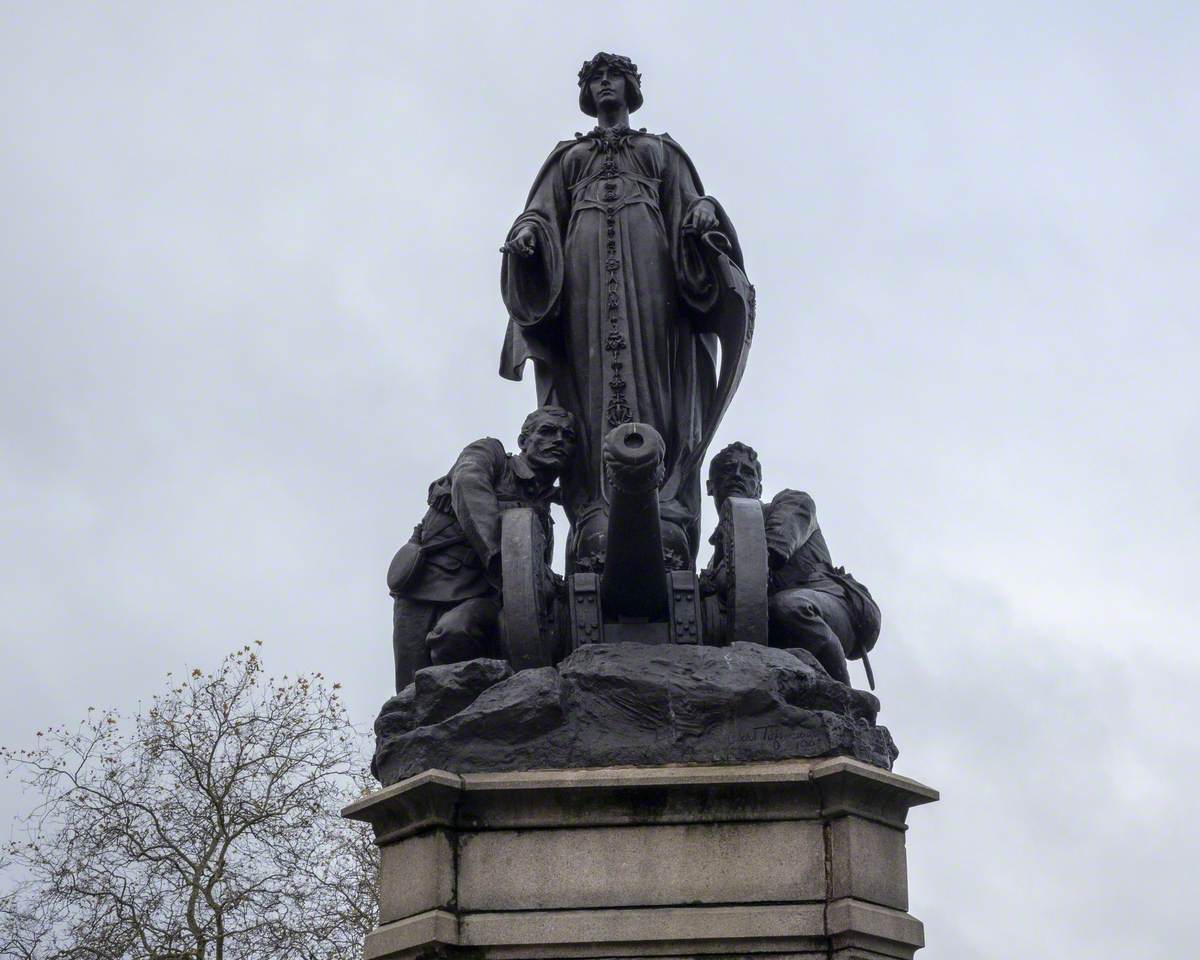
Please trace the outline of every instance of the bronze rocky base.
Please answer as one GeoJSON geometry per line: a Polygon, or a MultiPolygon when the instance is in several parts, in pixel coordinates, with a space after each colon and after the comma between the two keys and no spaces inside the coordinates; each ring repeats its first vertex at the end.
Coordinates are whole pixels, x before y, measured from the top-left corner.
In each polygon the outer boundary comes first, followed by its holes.
{"type": "Polygon", "coordinates": [[[422,669],[406,689],[386,702],[375,724],[377,743],[372,772],[387,786],[431,768],[461,773],[694,763],[705,764],[846,756],[889,770],[898,752],[888,730],[874,723],[880,705],[876,697],[833,680],[806,651],[773,649],[757,644],[737,642],[728,647],[599,643],[582,647],[555,667],[513,672],[504,661],[484,659],[422,669]]]}

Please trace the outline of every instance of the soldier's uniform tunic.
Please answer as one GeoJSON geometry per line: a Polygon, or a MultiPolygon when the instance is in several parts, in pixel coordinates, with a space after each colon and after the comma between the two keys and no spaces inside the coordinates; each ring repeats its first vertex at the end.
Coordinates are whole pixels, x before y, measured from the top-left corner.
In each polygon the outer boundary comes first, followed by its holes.
{"type": "Polygon", "coordinates": [[[430,485],[427,512],[415,530],[411,541],[421,545],[421,562],[414,576],[400,589],[392,589],[395,600],[393,637],[397,693],[410,683],[416,670],[426,666],[483,656],[498,657],[499,567],[502,512],[517,507],[531,507],[542,521],[546,536],[547,564],[552,550],[550,504],[557,494],[552,482],[541,481],[521,458],[507,453],[500,440],[485,438],[466,446],[449,472],[430,485]]]}

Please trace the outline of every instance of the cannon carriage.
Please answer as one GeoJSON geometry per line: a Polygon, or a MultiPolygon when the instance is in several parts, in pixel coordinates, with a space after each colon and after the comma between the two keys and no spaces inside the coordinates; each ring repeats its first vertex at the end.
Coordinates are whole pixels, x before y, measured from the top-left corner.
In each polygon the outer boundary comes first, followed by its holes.
{"type": "Polygon", "coordinates": [[[541,561],[545,548],[543,528],[527,507],[504,512],[502,530],[503,609],[501,615],[501,641],[506,657],[516,669],[553,665],[585,644],[623,642],[722,646],[734,640],[767,643],[767,555],[761,503],[757,500],[730,497],[724,506],[721,521],[729,530],[731,546],[722,590],[703,590],[696,570],[668,570],[659,501],[665,445],[657,432],[646,424],[628,423],[611,430],[603,442],[608,494],[608,515],[603,572],[575,571],[560,579],[541,561]]]}

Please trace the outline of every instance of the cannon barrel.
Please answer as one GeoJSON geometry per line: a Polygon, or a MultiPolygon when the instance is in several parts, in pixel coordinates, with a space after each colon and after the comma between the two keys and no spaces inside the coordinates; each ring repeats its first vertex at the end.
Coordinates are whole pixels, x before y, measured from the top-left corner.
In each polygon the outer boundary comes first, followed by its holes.
{"type": "Polygon", "coordinates": [[[661,435],[651,426],[640,423],[626,423],[611,430],[604,438],[602,452],[609,488],[609,515],[604,570],[600,587],[602,604],[606,617],[644,618],[653,621],[667,619],[670,593],[663,548],[659,510],[658,491],[663,481],[665,445],[661,435]]]}

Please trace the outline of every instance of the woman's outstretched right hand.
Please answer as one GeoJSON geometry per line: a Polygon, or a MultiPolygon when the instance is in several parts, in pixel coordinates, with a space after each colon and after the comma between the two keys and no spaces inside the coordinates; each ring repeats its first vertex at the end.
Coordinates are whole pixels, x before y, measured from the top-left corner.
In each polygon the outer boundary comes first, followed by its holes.
{"type": "Polygon", "coordinates": [[[501,248],[501,252],[511,252],[527,258],[534,254],[536,247],[536,234],[533,226],[528,224],[521,227],[511,239],[501,248]]]}

